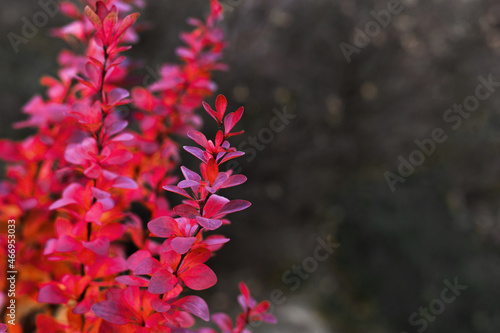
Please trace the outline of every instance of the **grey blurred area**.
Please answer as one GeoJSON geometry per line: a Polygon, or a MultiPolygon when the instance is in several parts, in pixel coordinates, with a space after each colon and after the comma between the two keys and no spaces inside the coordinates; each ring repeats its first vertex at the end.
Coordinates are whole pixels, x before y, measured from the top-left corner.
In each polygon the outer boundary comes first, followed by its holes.
{"type": "MultiPolygon", "coordinates": [[[[247,132],[235,140],[248,152],[239,165],[249,181],[236,191],[228,191],[226,195],[250,200],[254,205],[246,212],[233,215],[233,224],[221,231],[232,239],[210,263],[219,276],[219,284],[206,293],[212,311],[236,312],[237,282],[245,279],[255,297],[271,299],[280,324],[255,328],[254,332],[341,333],[384,333],[415,332],[496,333],[500,331],[500,160],[497,156],[500,142],[500,5],[494,0],[404,0],[398,5],[390,1],[321,0],[222,0],[226,8],[226,18],[222,25],[229,38],[225,59],[231,70],[215,75],[220,92],[228,97],[230,108],[245,106],[244,122],[239,126],[247,132]],[[328,240],[341,245],[330,252],[325,244],[328,240]]],[[[41,74],[56,74],[56,53],[65,44],[48,36],[48,29],[66,21],[57,15],[15,55],[6,34],[22,29],[21,16],[31,17],[39,9],[35,2],[7,0],[0,2],[0,101],[2,137],[21,138],[30,131],[12,131],[10,124],[23,118],[19,110],[32,94],[44,92],[37,82],[41,74]]],[[[151,30],[143,32],[141,42],[129,53],[132,58],[144,58],[151,69],[166,61],[175,61],[174,48],[179,45],[178,33],[188,28],[184,18],[206,13],[208,0],[161,1],[151,1],[140,19],[151,22],[151,30]]]]}

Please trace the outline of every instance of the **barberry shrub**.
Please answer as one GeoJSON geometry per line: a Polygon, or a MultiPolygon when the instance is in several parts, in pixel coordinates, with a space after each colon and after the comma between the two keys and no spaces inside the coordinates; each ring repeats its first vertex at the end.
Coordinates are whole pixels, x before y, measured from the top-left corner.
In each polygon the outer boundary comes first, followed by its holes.
{"type": "Polygon", "coordinates": [[[211,78],[213,71],[227,68],[220,62],[225,44],[223,32],[216,25],[222,18],[222,8],[217,0],[210,1],[210,12],[205,20],[189,19],[195,29],[180,35],[185,44],[177,49],[181,64],[166,64],[161,68],[159,80],[148,86],[137,87],[136,70],[142,63],[126,58],[126,51],[139,39],[138,10],[146,4],[141,0],[82,1],[82,7],[70,1],[60,1],[60,11],[72,20],[66,26],[52,30],[53,35],[67,41],[74,49],[60,51],[58,78],[44,76],[40,82],[47,87],[47,96],[35,96],[22,108],[29,118],[13,126],[36,128],[36,133],[20,142],[0,140],[0,157],[6,164],[6,178],[0,182],[0,220],[6,230],[8,220],[16,220],[15,260],[7,255],[8,234],[1,234],[0,295],[4,324],[0,324],[0,332],[139,332],[216,333],[215,326],[223,333],[249,333],[248,324],[261,321],[275,323],[275,318],[268,313],[269,302],[256,303],[244,282],[240,284],[241,295],[238,299],[242,309],[234,324],[228,315],[220,313],[210,316],[208,304],[195,292],[212,287],[217,281],[217,275],[206,263],[229,239],[213,232],[229,222],[228,215],[250,207],[249,201],[225,198],[220,191],[245,183],[246,176],[220,170],[223,163],[245,154],[230,145],[230,138],[243,132],[234,130],[243,114],[243,108],[228,113],[226,97],[219,95],[213,108],[204,102],[217,89],[211,78]],[[199,161],[199,171],[180,166],[184,179],[178,182],[175,175],[180,163],[180,149],[177,139],[188,136],[197,145],[183,147],[199,161]],[[17,269],[15,321],[5,309],[10,297],[6,292],[6,263],[17,269]],[[201,107],[217,122],[218,130],[212,141],[199,131],[202,119],[195,111],[201,107]],[[167,190],[184,198],[181,203],[172,208],[166,198],[167,190]],[[214,327],[193,329],[196,317],[213,322],[214,327]]]}

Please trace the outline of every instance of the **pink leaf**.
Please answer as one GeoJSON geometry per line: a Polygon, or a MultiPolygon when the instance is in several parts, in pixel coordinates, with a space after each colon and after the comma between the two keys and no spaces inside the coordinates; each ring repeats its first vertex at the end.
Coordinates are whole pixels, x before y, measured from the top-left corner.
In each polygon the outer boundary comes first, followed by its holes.
{"type": "Polygon", "coordinates": [[[116,281],[123,284],[132,286],[147,287],[150,281],[141,277],[126,275],[122,275],[124,276],[119,276],[115,278],[116,281]]]}
{"type": "Polygon", "coordinates": [[[153,274],[161,268],[161,266],[158,260],[157,260],[152,257],[148,257],[144,259],[134,268],[134,275],[148,275],[153,274]]]}
{"type": "Polygon", "coordinates": [[[129,97],[129,93],[126,89],[120,88],[113,88],[108,94],[108,104],[111,105],[115,105],[121,101],[129,97]]]}
{"type": "Polygon", "coordinates": [[[158,298],[155,298],[151,300],[151,304],[152,308],[158,312],[164,312],[168,311],[171,307],[167,302],[165,302],[158,298]]]}
{"type": "Polygon", "coordinates": [[[134,270],[141,261],[146,258],[151,257],[150,251],[146,250],[139,250],[130,256],[127,260],[127,268],[131,270],[134,270]]]}
{"type": "Polygon", "coordinates": [[[191,198],[187,192],[183,189],[180,188],[176,186],[170,185],[166,185],[162,188],[168,191],[176,193],[181,195],[187,198],[191,198]]]}
{"type": "Polygon", "coordinates": [[[199,224],[204,228],[208,230],[214,230],[218,228],[222,225],[222,221],[220,220],[214,219],[210,219],[198,216],[196,218],[199,224]]]}
{"type": "Polygon", "coordinates": [[[86,248],[96,253],[96,254],[103,255],[103,256],[108,255],[109,248],[110,244],[110,240],[106,237],[101,236],[90,242],[82,242],[82,245],[86,248]]]}
{"type": "Polygon", "coordinates": [[[173,303],[173,304],[190,313],[201,318],[206,321],[209,321],[210,317],[208,305],[206,303],[201,297],[195,296],[187,296],[183,298],[173,303]]]}
{"type": "Polygon", "coordinates": [[[244,183],[247,179],[247,177],[243,175],[232,175],[234,176],[230,176],[220,187],[221,188],[227,188],[236,186],[244,183]]]}
{"type": "Polygon", "coordinates": [[[231,318],[228,315],[224,313],[217,313],[212,316],[212,318],[213,322],[217,324],[225,333],[227,331],[231,332],[233,331],[233,327],[231,318]]]}
{"type": "Polygon", "coordinates": [[[218,212],[214,217],[220,218],[221,217],[227,214],[243,210],[251,206],[251,203],[245,200],[233,200],[225,204],[218,212]]]}
{"type": "Polygon", "coordinates": [[[188,152],[190,153],[205,163],[207,162],[203,150],[200,149],[200,148],[189,146],[184,146],[183,148],[188,152]]]}
{"type": "Polygon", "coordinates": [[[196,241],[196,237],[177,237],[173,239],[172,238],[171,245],[172,249],[176,252],[180,254],[184,254],[184,253],[188,252],[191,247],[195,242],[196,241]]]}
{"type": "Polygon", "coordinates": [[[103,206],[100,202],[96,202],[91,208],[90,210],[86,212],[84,219],[87,222],[94,222],[100,225],[101,224],[100,219],[102,215],[103,211],[103,206]]]}
{"type": "Polygon", "coordinates": [[[167,292],[173,289],[177,283],[177,278],[171,273],[165,269],[161,269],[156,272],[152,277],[149,283],[148,291],[153,294],[162,294],[167,292]]]}
{"type": "Polygon", "coordinates": [[[190,218],[196,218],[196,216],[199,216],[199,213],[197,209],[189,205],[185,204],[180,204],[173,208],[174,212],[180,216],[190,218]]]}
{"type": "Polygon", "coordinates": [[[66,304],[69,299],[68,294],[60,289],[55,283],[51,283],[41,287],[38,296],[38,302],[42,303],[57,304],[66,304]]]}
{"type": "Polygon", "coordinates": [[[213,217],[218,211],[228,203],[231,202],[227,198],[214,194],[209,197],[209,198],[206,203],[203,210],[203,216],[209,218],[213,217]]]}
{"type": "Polygon", "coordinates": [[[159,217],[153,220],[148,223],[148,228],[155,236],[160,237],[167,238],[175,234],[177,227],[177,223],[172,217],[162,216],[164,217],[159,217]]]}
{"type": "Polygon", "coordinates": [[[190,138],[203,147],[206,148],[208,147],[208,141],[204,134],[200,133],[202,132],[195,131],[191,131],[187,134],[189,138],[190,138]]]}
{"type": "Polygon", "coordinates": [[[203,290],[208,288],[216,284],[217,278],[215,274],[209,267],[204,264],[199,264],[189,268],[184,272],[182,273],[181,277],[188,288],[195,290],[203,290]]]}
{"type": "Polygon", "coordinates": [[[119,176],[114,180],[113,187],[117,188],[128,189],[137,189],[138,187],[137,183],[132,179],[128,177],[124,176],[119,176]]]}
{"type": "Polygon", "coordinates": [[[129,323],[129,319],[130,317],[128,313],[123,308],[119,302],[110,300],[102,301],[95,304],[91,307],[92,312],[93,312],[98,316],[110,322],[115,324],[122,325],[129,323]]]}

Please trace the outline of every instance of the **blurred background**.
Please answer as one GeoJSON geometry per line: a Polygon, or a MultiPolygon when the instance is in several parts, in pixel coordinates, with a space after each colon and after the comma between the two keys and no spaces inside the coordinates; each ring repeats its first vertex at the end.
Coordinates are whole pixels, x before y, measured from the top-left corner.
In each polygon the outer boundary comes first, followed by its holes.
{"type": "MultiPolygon", "coordinates": [[[[249,200],[254,204],[248,211],[233,216],[233,225],[221,231],[233,240],[211,261],[220,283],[206,293],[212,312],[225,311],[236,313],[237,282],[244,279],[257,299],[271,299],[280,324],[256,328],[255,332],[340,333],[386,333],[415,332],[496,333],[500,332],[500,170],[500,112],[500,64],[500,3],[486,0],[380,1],[328,0],[221,0],[227,9],[223,27],[229,37],[225,60],[231,70],[216,74],[219,91],[227,96],[232,110],[243,105],[247,111],[241,126],[247,132],[237,139],[248,152],[238,167],[250,180],[231,195],[249,200]],[[415,140],[426,141],[439,127],[446,137],[429,155],[422,153],[415,140]],[[448,109],[473,101],[482,79],[493,82],[479,90],[491,95],[461,114],[448,109]],[[414,171],[400,176],[401,161],[414,161],[414,171]],[[319,244],[340,243],[332,252],[316,251],[319,244]]],[[[56,55],[64,43],[48,36],[48,29],[66,22],[59,14],[15,55],[6,36],[10,31],[20,33],[23,16],[31,17],[39,8],[35,2],[4,0],[0,3],[0,129],[3,137],[24,138],[30,131],[10,129],[12,123],[24,118],[19,109],[33,94],[44,92],[37,80],[43,74],[56,72],[56,55]]],[[[156,72],[161,63],[176,60],[174,49],[179,45],[178,32],[188,29],[185,18],[205,15],[208,1],[195,0],[150,2],[141,18],[153,24],[129,56],[147,58],[144,76],[156,72]]]]}

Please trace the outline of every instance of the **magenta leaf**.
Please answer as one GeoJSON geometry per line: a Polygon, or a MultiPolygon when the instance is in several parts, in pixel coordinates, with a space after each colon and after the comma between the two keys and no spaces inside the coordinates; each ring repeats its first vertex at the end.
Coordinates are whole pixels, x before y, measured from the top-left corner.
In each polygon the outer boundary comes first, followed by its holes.
{"type": "Polygon", "coordinates": [[[168,311],[171,307],[167,302],[165,302],[158,298],[155,298],[151,300],[151,305],[155,311],[156,310],[158,312],[164,312],[168,311]]]}
{"type": "Polygon", "coordinates": [[[92,312],[93,312],[98,316],[110,322],[115,324],[122,325],[129,323],[129,315],[125,309],[121,305],[119,302],[111,300],[105,300],[107,301],[102,301],[95,304],[91,307],[92,312]]]}
{"type": "Polygon", "coordinates": [[[128,177],[124,176],[119,176],[114,180],[113,187],[117,188],[128,189],[137,189],[138,187],[137,183],[132,179],[128,177]]]}
{"type": "Polygon", "coordinates": [[[106,237],[101,236],[90,242],[82,242],[82,245],[86,248],[90,250],[99,255],[100,255],[104,256],[108,254],[110,244],[110,240],[106,237]]]}
{"type": "Polygon", "coordinates": [[[151,253],[147,250],[139,250],[130,256],[127,260],[127,268],[131,270],[134,270],[141,261],[146,258],[151,257],[151,253]]]}
{"type": "Polygon", "coordinates": [[[162,188],[168,191],[176,193],[181,195],[187,198],[190,198],[191,200],[191,196],[183,189],[173,185],[166,185],[162,188]]]}
{"type": "Polygon", "coordinates": [[[178,205],[173,209],[176,214],[183,217],[191,218],[195,218],[200,215],[197,209],[187,204],[182,204],[178,205]]]}
{"type": "Polygon", "coordinates": [[[126,275],[122,275],[124,276],[119,276],[115,278],[116,281],[123,284],[133,286],[143,287],[147,287],[150,281],[146,279],[141,277],[126,275]]]}
{"type": "Polygon", "coordinates": [[[203,216],[209,218],[213,217],[223,206],[230,202],[227,198],[214,194],[209,197],[209,198],[206,203],[203,210],[203,216]]]}
{"type": "Polygon", "coordinates": [[[227,214],[243,210],[251,206],[251,203],[245,200],[232,200],[223,206],[214,217],[220,218],[221,217],[227,214]]]}
{"type": "Polygon", "coordinates": [[[190,138],[203,147],[206,148],[208,147],[208,141],[204,134],[200,133],[202,132],[195,131],[191,131],[187,134],[189,138],[190,138]]]}
{"type": "Polygon", "coordinates": [[[181,170],[186,180],[193,180],[199,182],[201,181],[201,179],[200,175],[193,171],[187,168],[188,167],[181,166],[181,170]]]}
{"type": "Polygon", "coordinates": [[[187,296],[173,303],[173,304],[190,313],[206,321],[209,321],[210,317],[208,305],[206,303],[201,297],[190,295],[192,296],[187,296]]]}
{"type": "Polygon", "coordinates": [[[195,290],[203,290],[211,287],[216,284],[217,278],[215,274],[209,267],[204,264],[200,264],[190,267],[184,272],[182,274],[182,279],[188,288],[195,290]]]}
{"type": "Polygon", "coordinates": [[[196,241],[196,237],[177,237],[173,239],[172,238],[171,245],[172,249],[176,252],[180,254],[184,254],[184,253],[188,252],[191,247],[195,242],[196,241]]]}
{"type": "Polygon", "coordinates": [[[190,153],[199,159],[204,163],[208,162],[207,161],[203,150],[197,147],[187,146],[182,147],[188,152],[190,153]]]}
{"type": "Polygon", "coordinates": [[[161,268],[161,266],[158,260],[157,260],[152,257],[148,257],[146,258],[145,258],[137,265],[133,271],[135,276],[136,275],[147,275],[154,274],[157,270],[161,268]]]}
{"type": "Polygon", "coordinates": [[[222,188],[227,188],[236,186],[244,183],[247,179],[247,177],[243,175],[232,175],[219,187],[222,188]]]}
{"type": "Polygon", "coordinates": [[[64,292],[55,283],[51,283],[41,287],[38,296],[38,302],[42,303],[57,304],[66,304],[69,299],[68,295],[64,292]]]}
{"type": "Polygon", "coordinates": [[[204,228],[208,230],[214,230],[218,228],[222,225],[222,221],[220,220],[214,219],[210,219],[198,216],[196,218],[199,224],[204,228]]]}
{"type": "Polygon", "coordinates": [[[155,236],[160,237],[167,238],[175,234],[177,227],[177,222],[173,218],[166,216],[156,218],[148,223],[148,228],[155,236]]]}
{"type": "Polygon", "coordinates": [[[148,291],[153,294],[162,294],[168,292],[174,288],[177,283],[177,278],[173,274],[168,271],[164,269],[160,269],[153,275],[149,283],[148,291]]]}

